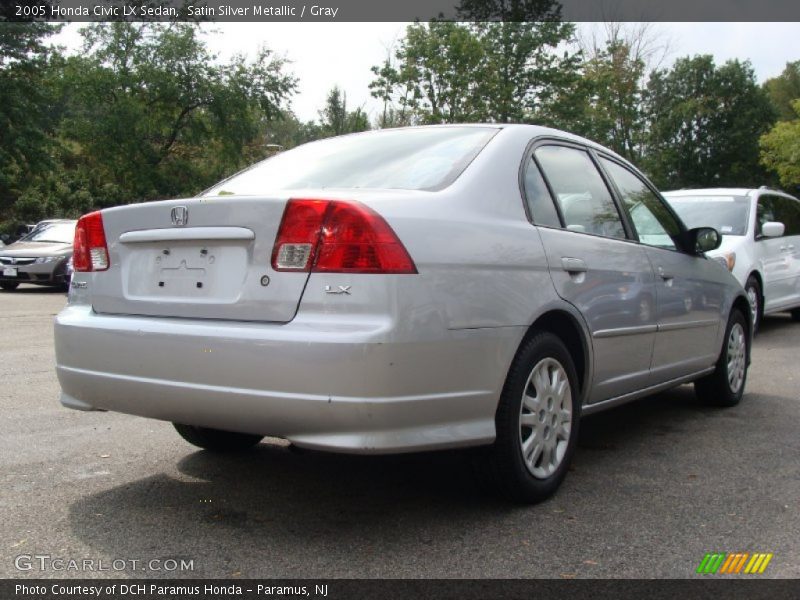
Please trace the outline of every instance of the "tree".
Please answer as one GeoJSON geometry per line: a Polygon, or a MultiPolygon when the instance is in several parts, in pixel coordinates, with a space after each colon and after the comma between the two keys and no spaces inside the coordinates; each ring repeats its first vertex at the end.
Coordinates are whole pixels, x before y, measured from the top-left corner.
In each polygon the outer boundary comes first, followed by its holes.
{"type": "Polygon", "coordinates": [[[783,72],[777,77],[767,80],[764,84],[764,88],[769,96],[777,113],[779,121],[790,121],[796,119],[796,114],[793,105],[794,101],[800,98],[800,61],[788,62],[783,72]]]}
{"type": "Polygon", "coordinates": [[[360,107],[353,111],[348,111],[346,95],[336,85],[328,94],[324,108],[319,112],[321,137],[327,137],[362,131],[370,129],[369,121],[367,116],[360,107]]]}
{"type": "MultiPolygon", "coordinates": [[[[417,23],[408,27],[395,53],[394,62],[389,58],[381,65],[372,68],[375,78],[371,84],[372,95],[384,102],[383,122],[390,115],[399,116],[400,120],[423,123],[450,123],[484,121],[505,122],[556,122],[564,113],[562,106],[578,78],[579,54],[565,50],[559,51],[560,45],[570,40],[574,30],[574,25],[557,21],[454,23],[434,20],[427,24],[417,23]]],[[[478,2],[471,10],[477,14],[486,7],[478,2]]],[[[511,4],[542,4],[551,6],[551,1],[511,4]]]]}
{"type": "Polygon", "coordinates": [[[405,37],[400,43],[396,53],[397,66],[393,66],[387,61],[382,67],[373,67],[376,78],[370,86],[373,96],[387,101],[397,97],[400,111],[413,115],[412,121],[431,124],[476,121],[478,116],[477,90],[478,86],[476,74],[482,53],[479,41],[468,27],[457,23],[442,21],[433,21],[428,24],[415,23],[407,28],[405,37]]]}
{"type": "Polygon", "coordinates": [[[295,90],[296,80],[284,72],[285,62],[265,48],[250,62],[240,55],[225,64],[216,63],[194,25],[182,23],[165,24],[116,22],[92,25],[84,30],[84,55],[71,57],[65,62],[60,81],[66,112],[59,131],[72,153],[67,159],[88,183],[96,206],[193,194],[252,159],[264,156],[265,126],[282,115],[287,99],[295,90]]]}
{"type": "Polygon", "coordinates": [[[16,200],[31,179],[49,170],[53,165],[52,155],[54,148],[52,133],[56,123],[53,113],[48,109],[53,96],[46,75],[50,65],[51,53],[43,43],[44,39],[58,30],[59,26],[33,22],[19,23],[2,22],[0,28],[0,141],[0,214],[7,216],[16,200]]]}
{"type": "Polygon", "coordinates": [[[800,185],[800,98],[792,103],[796,118],[790,121],[780,121],[767,133],[762,136],[760,140],[762,164],[778,173],[781,184],[787,188],[796,190],[800,185]]]}
{"type": "Polygon", "coordinates": [[[646,165],[655,182],[663,187],[758,186],[766,179],[766,173],[759,163],[758,139],[774,123],[774,113],[767,95],[756,83],[753,69],[748,62],[730,61],[717,68],[711,56],[707,55],[679,59],[670,70],[655,70],[650,76],[645,97],[645,109],[649,124],[646,165]]]}
{"type": "Polygon", "coordinates": [[[576,120],[570,129],[613,149],[619,154],[632,161],[638,162],[642,159],[644,136],[647,124],[643,108],[643,96],[646,72],[659,66],[668,51],[669,43],[651,23],[629,23],[608,22],[582,29],[579,41],[584,57],[582,77],[576,91],[578,106],[583,100],[583,110],[575,114],[576,120]]]}
{"type": "Polygon", "coordinates": [[[577,84],[580,54],[565,49],[559,51],[559,46],[572,39],[575,29],[574,24],[557,21],[521,22],[479,22],[473,26],[483,50],[483,54],[478,77],[478,93],[483,105],[481,119],[498,122],[537,122],[554,125],[561,121],[570,97],[569,92],[577,84]]]}

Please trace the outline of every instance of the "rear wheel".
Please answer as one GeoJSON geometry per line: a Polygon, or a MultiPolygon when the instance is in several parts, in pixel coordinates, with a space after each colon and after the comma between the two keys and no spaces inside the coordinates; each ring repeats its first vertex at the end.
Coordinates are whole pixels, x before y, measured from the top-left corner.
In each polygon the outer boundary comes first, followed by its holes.
{"type": "Polygon", "coordinates": [[[16,289],[19,285],[19,283],[17,282],[0,282],[0,288],[7,291],[12,291],[16,289]]]}
{"type": "Polygon", "coordinates": [[[761,293],[761,287],[756,277],[751,275],[746,282],[745,289],[751,309],[751,320],[753,324],[753,335],[757,332],[760,324],[762,296],[761,293]]]}
{"type": "Polygon", "coordinates": [[[509,372],[500,400],[496,416],[496,442],[479,456],[479,465],[487,480],[512,500],[527,503],[540,502],[554,493],[566,475],[576,442],[580,415],[580,401],[574,363],[568,350],[558,337],[547,331],[533,336],[520,348],[509,372]]]}
{"type": "Polygon", "coordinates": [[[173,423],[174,427],[183,439],[192,444],[204,449],[220,452],[233,452],[246,450],[258,444],[264,437],[258,435],[225,431],[209,428],[173,423]]]}
{"type": "Polygon", "coordinates": [[[695,391],[698,398],[710,405],[730,407],[738,404],[742,398],[746,382],[748,349],[750,341],[748,333],[748,325],[745,315],[738,309],[733,309],[730,315],[727,326],[722,350],[714,372],[706,377],[695,382],[695,391]]]}

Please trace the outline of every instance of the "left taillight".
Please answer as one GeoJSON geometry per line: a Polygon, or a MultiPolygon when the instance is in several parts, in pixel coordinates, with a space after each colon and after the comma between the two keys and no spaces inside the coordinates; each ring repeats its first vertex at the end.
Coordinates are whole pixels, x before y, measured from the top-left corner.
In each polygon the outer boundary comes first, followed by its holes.
{"type": "Polygon", "coordinates": [[[77,272],[103,271],[108,269],[110,265],[107,245],[101,212],[97,211],[83,216],[79,220],[76,226],[73,249],[73,269],[77,272]]]}

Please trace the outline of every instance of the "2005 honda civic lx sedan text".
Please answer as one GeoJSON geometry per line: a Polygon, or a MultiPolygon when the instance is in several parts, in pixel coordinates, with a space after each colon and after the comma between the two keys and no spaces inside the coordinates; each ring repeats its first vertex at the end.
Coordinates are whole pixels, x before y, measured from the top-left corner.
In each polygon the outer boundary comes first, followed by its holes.
{"type": "Polygon", "coordinates": [[[580,416],[693,380],[700,399],[719,405],[738,404],[745,387],[751,332],[749,303],[742,287],[720,263],[703,255],[719,245],[720,235],[710,227],[687,230],[651,184],[626,161],[596,144],[564,132],[529,125],[421,127],[357,134],[307,144],[265,160],[193,198],[117,207],[85,215],[76,228],[73,281],[68,305],[55,319],[57,370],[64,406],[83,410],[104,409],[170,421],[187,441],[211,450],[243,449],[267,435],[285,438],[300,447],[355,453],[390,453],[472,446],[490,481],[515,500],[538,501],[553,493],[563,479],[575,447],[580,416]]]}

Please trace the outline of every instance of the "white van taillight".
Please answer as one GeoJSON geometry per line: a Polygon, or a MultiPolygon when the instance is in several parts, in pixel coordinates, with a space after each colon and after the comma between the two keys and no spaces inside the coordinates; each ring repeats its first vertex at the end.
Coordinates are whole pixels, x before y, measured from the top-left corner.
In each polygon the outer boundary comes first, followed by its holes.
{"type": "Polygon", "coordinates": [[[79,272],[102,271],[109,268],[108,250],[104,230],[102,216],[99,211],[82,216],[76,226],[73,249],[73,270],[79,272]]]}
{"type": "Polygon", "coordinates": [[[417,270],[407,251],[394,232],[382,217],[365,205],[349,201],[306,199],[290,199],[285,209],[272,254],[272,266],[277,271],[282,271],[393,274],[415,274],[417,270]]]}

